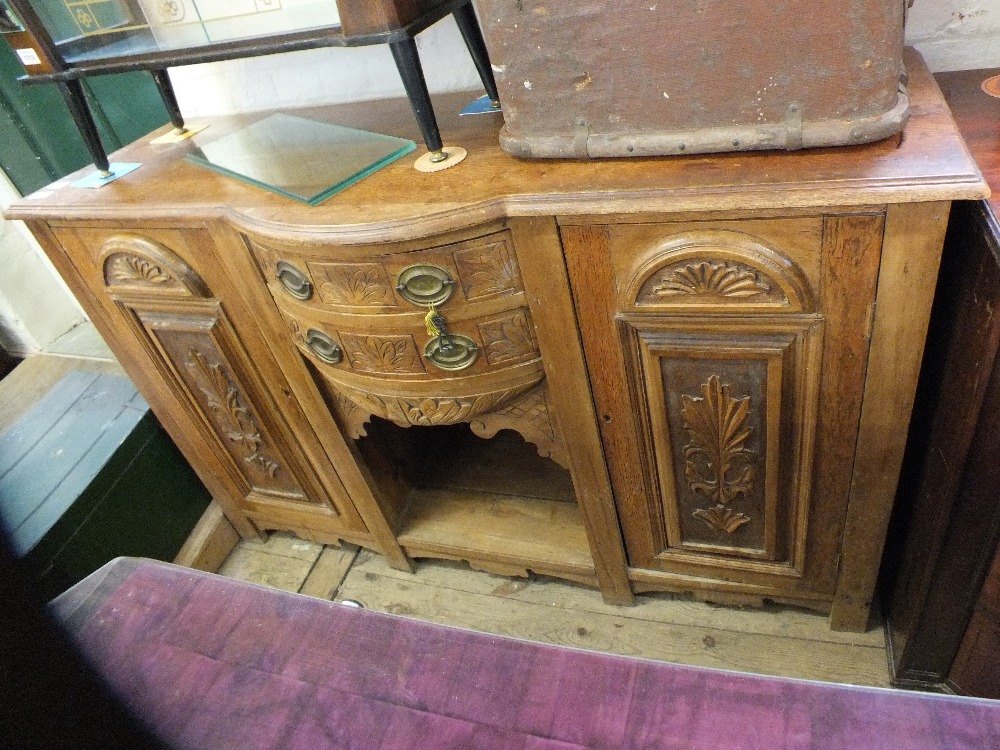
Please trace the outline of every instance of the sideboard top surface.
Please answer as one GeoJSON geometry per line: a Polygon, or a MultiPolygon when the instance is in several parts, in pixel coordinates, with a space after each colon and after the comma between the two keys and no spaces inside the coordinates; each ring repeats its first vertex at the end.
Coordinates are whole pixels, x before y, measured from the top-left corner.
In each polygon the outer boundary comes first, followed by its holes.
{"type": "MultiPolygon", "coordinates": [[[[504,153],[498,145],[499,115],[456,116],[470,94],[441,95],[437,110],[445,144],[463,146],[470,152],[466,162],[443,172],[424,174],[413,169],[414,155],[401,159],[313,208],[201,168],[183,159],[193,143],[205,143],[262,117],[265,113],[212,119],[208,128],[184,143],[154,146],[141,140],[112,155],[112,162],[142,162],[141,169],[97,190],[69,186],[29,196],[7,209],[8,218],[56,221],[209,219],[227,215],[232,221],[266,233],[290,227],[356,242],[404,239],[511,216],[605,215],[659,212],[787,210],[987,197],[989,190],[969,153],[934,80],[917,53],[906,50],[912,116],[901,137],[863,146],[787,152],[745,152],[698,156],[573,161],[521,160],[504,153]]],[[[302,115],[418,140],[406,100],[386,100],[299,111],[302,115]]],[[[93,168],[87,168],[70,177],[75,180],[93,168]]]]}
{"type": "MultiPolygon", "coordinates": [[[[982,171],[986,180],[992,189],[1000,191],[1000,101],[1000,97],[988,94],[982,87],[983,82],[991,78],[1000,78],[1000,68],[939,73],[936,77],[947,100],[954,109],[954,116],[971,152],[982,171]]],[[[1000,192],[991,196],[989,202],[995,216],[1000,216],[1000,192]]],[[[999,90],[1000,86],[994,86],[992,90],[999,90]]]]}

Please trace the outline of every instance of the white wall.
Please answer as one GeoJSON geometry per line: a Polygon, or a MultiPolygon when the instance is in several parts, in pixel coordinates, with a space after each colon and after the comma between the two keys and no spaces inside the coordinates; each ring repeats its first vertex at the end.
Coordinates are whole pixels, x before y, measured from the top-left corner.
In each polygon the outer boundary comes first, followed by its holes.
{"type": "MultiPolygon", "coordinates": [[[[86,320],[83,312],[38,246],[21,222],[6,221],[0,217],[0,299],[0,345],[9,352],[21,356],[45,348],[62,335],[86,320]]],[[[0,208],[7,207],[17,196],[17,192],[4,174],[0,171],[0,208]]]]}
{"type": "MultiPolygon", "coordinates": [[[[189,118],[227,113],[406,96],[387,44],[367,47],[317,49],[264,57],[174,68],[170,72],[182,111],[189,118]]],[[[428,87],[433,92],[475,89],[482,86],[454,20],[450,16],[419,35],[417,45],[428,87]]]]}
{"type": "Polygon", "coordinates": [[[919,50],[934,72],[957,70],[1000,67],[1000,0],[915,0],[909,12],[906,37],[908,42],[919,50]]]}

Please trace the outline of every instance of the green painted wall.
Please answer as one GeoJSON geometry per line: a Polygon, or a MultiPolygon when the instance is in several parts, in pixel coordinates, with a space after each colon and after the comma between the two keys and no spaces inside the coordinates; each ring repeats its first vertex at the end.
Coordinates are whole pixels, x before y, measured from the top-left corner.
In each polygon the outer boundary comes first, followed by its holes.
{"type": "MultiPolygon", "coordinates": [[[[25,73],[8,44],[0,41],[0,166],[21,193],[26,194],[93,162],[55,84],[23,85],[16,80],[25,73]]],[[[165,124],[168,118],[151,77],[145,71],[89,78],[84,84],[105,146],[109,153],[165,124]]]]}

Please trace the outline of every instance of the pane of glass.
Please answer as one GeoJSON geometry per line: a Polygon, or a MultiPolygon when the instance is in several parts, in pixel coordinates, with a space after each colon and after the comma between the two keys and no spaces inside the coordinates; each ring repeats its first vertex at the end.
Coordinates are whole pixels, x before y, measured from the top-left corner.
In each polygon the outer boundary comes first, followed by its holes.
{"type": "Polygon", "coordinates": [[[208,44],[339,26],[340,20],[336,0],[28,0],[67,61],[77,63],[121,56],[200,47],[208,44]]]}
{"type": "Polygon", "coordinates": [[[186,157],[197,164],[303,202],[315,205],[416,148],[414,141],[278,113],[207,144],[200,144],[186,157]]]}

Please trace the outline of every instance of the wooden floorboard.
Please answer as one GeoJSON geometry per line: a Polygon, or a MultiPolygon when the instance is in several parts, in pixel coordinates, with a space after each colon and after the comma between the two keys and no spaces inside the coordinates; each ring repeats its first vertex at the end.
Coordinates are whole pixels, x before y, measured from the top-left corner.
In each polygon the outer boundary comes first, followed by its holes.
{"type": "Polygon", "coordinates": [[[323,550],[323,545],[299,539],[290,534],[274,533],[264,542],[242,539],[217,572],[221,575],[286,591],[299,592],[323,550]]]}
{"type": "Polygon", "coordinates": [[[880,627],[863,634],[831,632],[828,617],[810,611],[774,605],[762,609],[726,607],[696,602],[685,596],[664,594],[639,595],[636,606],[624,608],[606,605],[594,589],[542,576],[511,578],[471,570],[463,563],[433,560],[418,561],[416,575],[391,569],[382,557],[366,550],[326,548],[283,534],[272,534],[266,543],[242,540],[219,573],[325,598],[356,600],[367,608],[458,627],[553,644],[692,665],[806,679],[883,687],[889,685],[884,639],[880,627]]]}
{"type": "Polygon", "coordinates": [[[124,375],[123,371],[117,362],[96,360],[41,354],[33,354],[25,359],[5,377],[0,382],[0,433],[4,432],[22,416],[56,384],[69,372],[73,370],[106,374],[124,375]]]}
{"type": "Polygon", "coordinates": [[[346,544],[341,548],[329,546],[323,549],[310,571],[299,592],[305,595],[328,600],[334,599],[357,556],[359,552],[359,548],[353,545],[346,544]]]}

